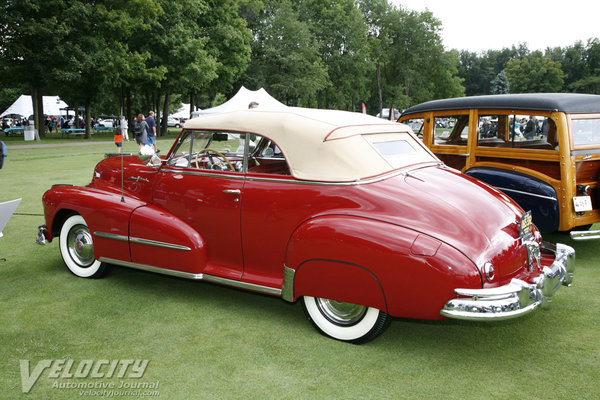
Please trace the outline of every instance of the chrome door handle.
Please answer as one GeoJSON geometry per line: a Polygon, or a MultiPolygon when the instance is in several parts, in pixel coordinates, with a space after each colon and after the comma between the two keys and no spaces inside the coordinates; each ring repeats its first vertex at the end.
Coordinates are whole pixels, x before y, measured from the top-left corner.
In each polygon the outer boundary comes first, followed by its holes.
{"type": "Polygon", "coordinates": [[[241,190],[235,189],[236,190],[229,189],[225,189],[227,190],[223,190],[223,193],[230,194],[239,195],[241,194],[241,190]]]}
{"type": "Polygon", "coordinates": [[[144,182],[149,182],[149,180],[139,176],[135,177],[131,176],[127,179],[132,180],[133,180],[137,182],[143,181],[144,182]]]}

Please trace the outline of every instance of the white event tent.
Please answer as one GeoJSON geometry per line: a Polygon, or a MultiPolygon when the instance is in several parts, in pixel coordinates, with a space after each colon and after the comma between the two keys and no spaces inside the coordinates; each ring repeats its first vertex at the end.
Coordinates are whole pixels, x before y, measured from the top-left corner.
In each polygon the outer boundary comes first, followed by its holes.
{"type": "Polygon", "coordinates": [[[254,91],[249,90],[242,86],[235,96],[226,102],[218,106],[211,108],[192,112],[192,118],[208,115],[228,112],[248,109],[249,103],[251,102],[255,102],[259,104],[259,108],[271,110],[280,110],[287,109],[287,106],[275,99],[266,92],[264,88],[254,91]]]}
{"type": "MultiPolygon", "coordinates": [[[[19,115],[28,118],[33,114],[33,103],[30,95],[21,95],[18,99],[1,114],[0,113],[0,118],[9,115],[19,115]]],[[[63,109],[69,106],[57,96],[43,96],[43,102],[44,114],[57,116],[66,114],[63,109]]]]}
{"type": "Polygon", "coordinates": [[[177,118],[183,118],[188,119],[190,115],[190,104],[188,103],[182,103],[182,106],[175,112],[169,115],[172,117],[177,118]]]}

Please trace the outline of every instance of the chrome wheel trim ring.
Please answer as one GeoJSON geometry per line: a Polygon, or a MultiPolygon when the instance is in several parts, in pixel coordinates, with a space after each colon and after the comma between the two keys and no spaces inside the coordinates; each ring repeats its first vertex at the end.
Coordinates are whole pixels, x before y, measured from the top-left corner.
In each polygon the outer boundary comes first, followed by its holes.
{"type": "Polygon", "coordinates": [[[90,267],[95,262],[92,238],[88,228],[84,225],[76,225],[68,232],[67,243],[69,254],[72,260],[80,266],[84,268],[90,267]]]}
{"type": "Polygon", "coordinates": [[[328,299],[319,298],[315,298],[317,307],[322,315],[330,322],[339,326],[351,326],[356,324],[362,320],[368,311],[367,307],[350,303],[340,302],[328,299]]]}

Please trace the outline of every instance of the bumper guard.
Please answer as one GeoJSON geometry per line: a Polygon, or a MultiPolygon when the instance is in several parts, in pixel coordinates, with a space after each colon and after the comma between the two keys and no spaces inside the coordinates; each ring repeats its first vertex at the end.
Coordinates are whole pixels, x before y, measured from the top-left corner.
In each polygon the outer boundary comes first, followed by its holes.
{"type": "Polygon", "coordinates": [[[555,254],[555,259],[550,267],[544,267],[540,275],[532,279],[532,283],[527,283],[522,280],[514,278],[509,284],[497,288],[481,289],[454,289],[457,294],[464,297],[455,298],[447,302],[441,311],[441,315],[448,318],[464,320],[497,320],[512,319],[526,314],[541,306],[546,309],[552,303],[552,296],[561,284],[565,286],[571,286],[575,267],[575,251],[572,247],[559,243],[555,245],[547,242],[542,242],[542,252],[555,254]]]}

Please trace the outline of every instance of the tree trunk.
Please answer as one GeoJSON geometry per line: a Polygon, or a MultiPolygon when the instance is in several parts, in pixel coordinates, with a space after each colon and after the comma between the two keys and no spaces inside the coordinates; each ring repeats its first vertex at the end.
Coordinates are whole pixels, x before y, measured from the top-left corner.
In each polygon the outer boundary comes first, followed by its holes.
{"type": "Polygon", "coordinates": [[[119,113],[120,115],[118,116],[124,115],[124,89],[122,85],[121,86],[119,90],[119,100],[120,104],[119,113]]]}
{"type": "Polygon", "coordinates": [[[161,101],[162,97],[160,93],[160,92],[157,91],[156,96],[156,102],[153,108],[155,111],[155,120],[157,129],[156,134],[158,136],[163,136],[162,130],[158,128],[162,117],[161,114],[161,101]]]}
{"type": "Polygon", "coordinates": [[[165,98],[164,102],[163,111],[162,113],[163,117],[161,121],[161,136],[165,136],[167,133],[167,128],[168,112],[170,104],[170,93],[168,90],[165,94],[165,98]]]}
{"type": "Polygon", "coordinates": [[[91,106],[89,102],[85,105],[85,115],[84,119],[85,127],[85,138],[90,140],[91,136],[91,106]]]}
{"type": "Polygon", "coordinates": [[[126,114],[124,114],[125,117],[128,122],[128,132],[133,132],[132,120],[131,99],[131,89],[128,87],[126,90],[126,114]]]}
{"type": "MultiPolygon", "coordinates": [[[[39,87],[32,87],[32,101],[34,116],[34,125],[40,136],[42,136],[45,134],[44,129],[44,119],[43,100],[42,89],[39,87]]],[[[29,115],[24,117],[29,118],[29,115]]]]}

